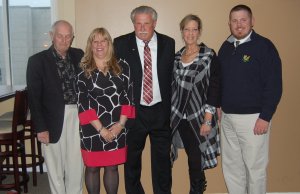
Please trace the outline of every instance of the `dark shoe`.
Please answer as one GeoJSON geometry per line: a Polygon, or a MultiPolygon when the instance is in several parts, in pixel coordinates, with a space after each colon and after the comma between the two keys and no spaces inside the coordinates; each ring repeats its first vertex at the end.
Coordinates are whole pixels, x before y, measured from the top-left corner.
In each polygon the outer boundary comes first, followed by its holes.
{"type": "Polygon", "coordinates": [[[203,194],[203,193],[206,189],[207,185],[207,181],[205,180],[193,180],[192,182],[191,180],[190,188],[191,186],[190,191],[190,193],[188,194],[203,194]]]}

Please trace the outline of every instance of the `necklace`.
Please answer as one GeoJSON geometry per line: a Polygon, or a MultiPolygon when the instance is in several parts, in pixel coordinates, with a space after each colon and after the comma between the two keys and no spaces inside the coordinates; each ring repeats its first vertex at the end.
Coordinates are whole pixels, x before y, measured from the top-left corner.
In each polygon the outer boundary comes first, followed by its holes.
{"type": "Polygon", "coordinates": [[[196,50],[189,52],[186,50],[185,49],[184,55],[186,56],[190,56],[198,52],[199,52],[199,48],[197,46],[196,50]]]}

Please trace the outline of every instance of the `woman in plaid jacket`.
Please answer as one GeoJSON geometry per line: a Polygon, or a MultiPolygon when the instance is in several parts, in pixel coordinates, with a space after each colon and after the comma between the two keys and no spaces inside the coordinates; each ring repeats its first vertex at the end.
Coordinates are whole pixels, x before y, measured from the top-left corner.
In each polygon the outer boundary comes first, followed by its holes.
{"type": "Polygon", "coordinates": [[[172,88],[172,107],[171,116],[172,138],[172,160],[174,161],[177,157],[177,148],[184,148],[187,154],[188,159],[190,182],[190,194],[199,194],[204,192],[206,188],[206,180],[204,170],[208,168],[214,168],[217,164],[217,157],[220,153],[218,129],[216,112],[216,108],[220,106],[220,76],[219,65],[216,54],[213,50],[209,48],[203,43],[198,44],[197,42],[201,34],[202,26],[200,18],[195,15],[188,15],[180,22],[180,27],[185,46],[181,50],[176,53],[174,65],[172,88]]]}

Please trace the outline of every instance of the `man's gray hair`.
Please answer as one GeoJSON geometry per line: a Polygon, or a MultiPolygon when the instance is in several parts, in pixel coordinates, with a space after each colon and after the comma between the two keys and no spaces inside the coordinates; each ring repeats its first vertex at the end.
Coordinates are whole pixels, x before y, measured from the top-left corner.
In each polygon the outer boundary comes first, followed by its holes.
{"type": "Polygon", "coordinates": [[[51,32],[53,33],[55,33],[56,29],[56,28],[58,25],[64,23],[62,24],[66,24],[70,26],[72,35],[74,35],[73,27],[72,26],[68,21],[64,20],[59,20],[55,22],[54,22],[51,27],[51,32]]]}
{"type": "Polygon", "coordinates": [[[133,23],[135,22],[135,15],[138,14],[150,14],[152,15],[152,19],[155,21],[157,21],[158,14],[157,13],[155,9],[151,7],[147,6],[140,6],[138,7],[133,10],[132,11],[130,16],[133,23]]]}

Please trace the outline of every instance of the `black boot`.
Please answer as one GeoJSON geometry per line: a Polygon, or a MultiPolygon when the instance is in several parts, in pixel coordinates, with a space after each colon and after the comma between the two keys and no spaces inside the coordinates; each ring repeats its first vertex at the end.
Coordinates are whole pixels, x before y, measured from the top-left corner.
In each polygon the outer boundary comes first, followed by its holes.
{"type": "Polygon", "coordinates": [[[190,170],[190,194],[204,194],[202,193],[206,190],[207,184],[207,183],[204,171],[196,172],[197,171],[191,172],[190,170]]]}
{"type": "Polygon", "coordinates": [[[197,179],[199,180],[195,180],[191,181],[190,186],[190,193],[188,194],[203,194],[203,193],[206,189],[207,185],[207,181],[202,179],[197,179]]]}

